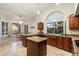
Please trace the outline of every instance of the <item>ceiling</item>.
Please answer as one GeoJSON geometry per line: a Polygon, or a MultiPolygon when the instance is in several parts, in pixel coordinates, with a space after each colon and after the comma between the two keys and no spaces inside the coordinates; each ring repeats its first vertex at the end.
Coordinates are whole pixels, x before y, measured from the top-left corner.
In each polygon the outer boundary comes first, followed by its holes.
{"type": "MultiPolygon", "coordinates": [[[[48,10],[49,8],[52,8],[56,6],[56,4],[55,3],[0,3],[0,16],[4,16],[9,18],[18,18],[18,16],[23,18],[22,19],[26,20],[34,18],[37,16],[37,10],[39,10],[40,11],[40,13],[43,13],[48,10]]],[[[64,4],[65,5],[69,6],[70,4],[64,4]]],[[[73,5],[72,3],[71,5],[73,5]]],[[[60,7],[62,7],[60,6],[60,7]]],[[[63,4],[62,4],[63,5],[63,4]]]]}

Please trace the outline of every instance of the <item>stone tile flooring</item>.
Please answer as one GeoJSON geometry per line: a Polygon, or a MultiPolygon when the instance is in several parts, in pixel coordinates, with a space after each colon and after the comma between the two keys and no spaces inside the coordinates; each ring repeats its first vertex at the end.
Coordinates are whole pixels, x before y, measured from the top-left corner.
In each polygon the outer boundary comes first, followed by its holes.
{"type": "MultiPolygon", "coordinates": [[[[8,38],[4,40],[0,43],[0,56],[27,56],[27,48],[26,48],[22,46],[22,42],[17,40],[17,39],[13,37],[9,37],[11,38],[8,38]]],[[[47,56],[72,56],[72,54],[63,50],[59,49],[58,48],[47,45],[47,56]]]]}

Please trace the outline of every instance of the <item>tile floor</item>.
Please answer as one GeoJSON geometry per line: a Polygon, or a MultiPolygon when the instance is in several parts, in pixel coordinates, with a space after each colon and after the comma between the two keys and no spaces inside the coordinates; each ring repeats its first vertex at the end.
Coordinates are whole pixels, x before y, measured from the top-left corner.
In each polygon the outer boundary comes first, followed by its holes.
{"type": "MultiPolygon", "coordinates": [[[[18,38],[10,37],[4,40],[0,43],[0,56],[27,56],[27,48],[26,48],[22,46],[22,42],[18,40],[16,39],[18,38]]],[[[72,56],[72,54],[63,50],[59,49],[58,48],[47,45],[47,56],[72,56]]]]}

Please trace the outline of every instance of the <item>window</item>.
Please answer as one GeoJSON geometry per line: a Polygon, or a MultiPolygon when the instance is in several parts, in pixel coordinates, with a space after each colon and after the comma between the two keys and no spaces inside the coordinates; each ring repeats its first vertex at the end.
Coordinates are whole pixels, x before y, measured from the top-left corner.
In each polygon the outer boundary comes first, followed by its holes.
{"type": "Polygon", "coordinates": [[[58,34],[63,34],[61,35],[65,34],[65,17],[63,13],[59,11],[55,11],[50,14],[48,16],[46,20],[47,33],[58,34]]]}

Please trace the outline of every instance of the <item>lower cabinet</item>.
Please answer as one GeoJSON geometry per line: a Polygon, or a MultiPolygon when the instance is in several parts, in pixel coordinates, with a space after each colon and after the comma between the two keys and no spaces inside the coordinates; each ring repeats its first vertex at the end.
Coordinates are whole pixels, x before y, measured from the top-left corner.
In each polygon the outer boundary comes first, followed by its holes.
{"type": "Polygon", "coordinates": [[[66,51],[74,53],[73,45],[72,42],[72,38],[68,37],[56,36],[48,36],[47,39],[48,37],[47,44],[53,46],[54,46],[61,49],[66,50],[66,51]]]}
{"type": "Polygon", "coordinates": [[[57,42],[57,47],[62,49],[63,42],[62,44],[63,41],[63,38],[62,37],[58,37],[57,42]]]}
{"type": "Polygon", "coordinates": [[[27,39],[26,38],[27,36],[20,35],[20,40],[22,41],[22,45],[25,47],[27,47],[27,39]]]}
{"type": "Polygon", "coordinates": [[[58,45],[56,44],[57,40],[57,37],[53,36],[48,36],[47,39],[48,37],[47,44],[49,45],[54,46],[58,45]]]}
{"type": "Polygon", "coordinates": [[[72,39],[73,38],[65,37],[63,39],[63,49],[70,52],[73,52],[73,48],[72,39]]]}
{"type": "Polygon", "coordinates": [[[22,45],[25,47],[27,47],[27,39],[25,38],[29,37],[34,36],[36,35],[27,35],[29,36],[20,35],[20,40],[22,41],[22,45]]]}
{"type": "MultiPolygon", "coordinates": [[[[47,35],[46,38],[49,38],[47,40],[47,44],[53,46],[67,51],[70,52],[74,53],[74,50],[72,42],[72,38],[68,37],[56,36],[51,35],[47,35]]],[[[25,36],[22,36],[22,39],[21,39],[23,43],[23,46],[27,47],[27,40],[25,36]]]]}
{"type": "Polygon", "coordinates": [[[50,42],[51,45],[56,47],[57,46],[56,41],[57,43],[57,37],[51,37],[53,38],[49,38],[51,39],[50,42]]]}

